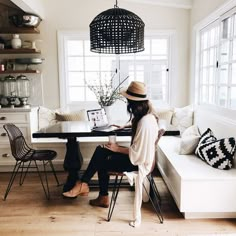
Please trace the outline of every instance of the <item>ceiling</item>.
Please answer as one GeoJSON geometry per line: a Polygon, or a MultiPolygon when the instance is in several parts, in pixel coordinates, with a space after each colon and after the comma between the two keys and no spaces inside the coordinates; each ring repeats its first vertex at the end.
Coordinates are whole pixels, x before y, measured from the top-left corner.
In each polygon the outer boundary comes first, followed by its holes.
{"type": "Polygon", "coordinates": [[[156,5],[166,6],[171,7],[182,8],[187,9],[191,9],[192,7],[193,0],[122,0],[120,1],[125,1],[141,3],[156,5]]]}

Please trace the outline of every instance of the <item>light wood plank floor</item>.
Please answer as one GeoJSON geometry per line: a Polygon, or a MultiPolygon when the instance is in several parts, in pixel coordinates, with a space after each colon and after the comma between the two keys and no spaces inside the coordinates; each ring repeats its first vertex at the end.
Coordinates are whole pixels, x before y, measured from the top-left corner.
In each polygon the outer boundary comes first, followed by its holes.
{"type": "MultiPolygon", "coordinates": [[[[46,200],[37,176],[34,172],[27,177],[23,186],[19,187],[16,181],[6,201],[0,201],[0,235],[35,235],[55,235],[59,236],[66,235],[101,236],[130,236],[134,235],[161,236],[216,236],[231,236],[236,235],[236,219],[225,219],[189,220],[185,220],[178,211],[174,202],[160,176],[156,177],[156,181],[162,198],[162,209],[164,216],[164,223],[160,224],[158,219],[150,203],[144,203],[142,207],[142,225],[138,228],[131,228],[128,224],[132,217],[132,203],[134,192],[123,189],[120,193],[118,200],[111,222],[106,221],[108,209],[98,208],[94,208],[88,204],[88,200],[97,197],[97,189],[92,189],[88,197],[79,197],[74,200],[63,199],[61,195],[62,186],[56,187],[54,179],[50,178],[51,201],[46,200]]],[[[0,195],[3,196],[9,179],[9,173],[0,173],[0,195]]],[[[59,178],[62,183],[66,177],[65,173],[59,173],[59,178]]]]}

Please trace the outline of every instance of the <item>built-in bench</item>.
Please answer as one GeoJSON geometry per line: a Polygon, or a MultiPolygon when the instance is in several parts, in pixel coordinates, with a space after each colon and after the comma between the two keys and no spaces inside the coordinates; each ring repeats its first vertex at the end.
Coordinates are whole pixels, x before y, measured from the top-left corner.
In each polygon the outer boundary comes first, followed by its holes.
{"type": "MultiPolygon", "coordinates": [[[[236,206],[235,202],[236,196],[236,162],[234,163],[234,167],[229,170],[221,170],[213,168],[200,159],[195,154],[189,155],[180,155],[179,152],[181,137],[167,136],[163,136],[159,142],[157,153],[157,165],[163,178],[179,209],[183,214],[185,218],[236,218],[236,206]]],[[[197,124],[201,133],[209,127],[213,130],[216,135],[220,138],[227,137],[235,137],[236,131],[236,124],[235,120],[225,118],[219,115],[213,115],[208,109],[198,108],[195,112],[195,124],[197,124]]]]}

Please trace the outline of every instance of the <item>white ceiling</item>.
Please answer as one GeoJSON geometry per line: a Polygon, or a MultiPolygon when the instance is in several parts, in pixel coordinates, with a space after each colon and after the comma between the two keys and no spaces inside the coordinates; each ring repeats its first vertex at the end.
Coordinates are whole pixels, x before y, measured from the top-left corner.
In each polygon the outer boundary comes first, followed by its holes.
{"type": "Polygon", "coordinates": [[[157,5],[172,7],[188,9],[190,9],[192,8],[192,4],[193,0],[121,0],[124,1],[135,2],[148,4],[157,5]]]}

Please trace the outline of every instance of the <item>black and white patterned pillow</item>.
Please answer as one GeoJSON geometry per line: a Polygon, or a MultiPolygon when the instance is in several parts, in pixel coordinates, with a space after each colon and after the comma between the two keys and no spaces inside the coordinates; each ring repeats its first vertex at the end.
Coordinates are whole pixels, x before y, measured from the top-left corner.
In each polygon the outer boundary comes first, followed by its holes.
{"type": "Polygon", "coordinates": [[[200,139],[199,143],[195,151],[195,154],[204,161],[208,163],[212,167],[224,170],[228,170],[229,169],[233,166],[233,162],[235,150],[236,149],[235,140],[233,137],[217,140],[212,131],[208,128],[202,135],[200,139]]]}

